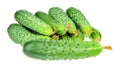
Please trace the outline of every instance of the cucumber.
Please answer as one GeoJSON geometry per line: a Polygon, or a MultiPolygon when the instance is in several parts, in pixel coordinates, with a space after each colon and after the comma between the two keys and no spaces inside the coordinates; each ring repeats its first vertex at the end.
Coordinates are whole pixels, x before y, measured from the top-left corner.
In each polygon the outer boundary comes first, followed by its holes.
{"type": "Polygon", "coordinates": [[[49,12],[48,12],[51,17],[59,23],[63,24],[67,31],[71,34],[77,35],[76,27],[74,23],[73,22],[61,8],[57,7],[53,7],[49,9],[49,12]]]}
{"type": "Polygon", "coordinates": [[[66,31],[63,25],[60,25],[62,24],[55,21],[55,20],[45,13],[41,11],[37,11],[35,14],[35,16],[36,16],[51,26],[54,30],[54,32],[55,32],[60,35],[64,35],[66,32],[66,31]]]}
{"type": "Polygon", "coordinates": [[[92,28],[88,21],[82,13],[81,11],[73,7],[71,7],[67,9],[66,12],[69,17],[73,20],[77,27],[81,30],[83,34],[88,35],[86,36],[90,35],[91,31],[92,33],[92,28]]]}
{"type": "Polygon", "coordinates": [[[28,42],[23,46],[23,50],[24,54],[32,58],[46,60],[59,60],[74,59],[81,59],[85,58],[92,57],[96,56],[101,53],[103,49],[99,43],[98,42],[88,41],[84,41],[80,42],[78,41],[64,40],[65,41],[61,40],[54,40],[48,41],[44,40],[41,40],[37,41],[32,41],[28,42]]]}
{"type": "Polygon", "coordinates": [[[43,39],[50,40],[50,37],[46,36],[38,35],[33,34],[28,31],[23,27],[21,25],[15,24],[11,24],[8,28],[7,30],[8,34],[12,41],[16,42],[15,43],[23,45],[27,42],[33,40],[38,40],[43,39]]]}
{"type": "Polygon", "coordinates": [[[51,29],[50,25],[46,24],[46,23],[37,17],[35,16],[31,13],[26,10],[20,10],[16,11],[16,12],[14,16],[16,20],[17,22],[18,20],[18,23],[24,26],[37,32],[41,34],[49,36],[53,34],[54,33],[52,27],[51,29]]]}
{"type": "Polygon", "coordinates": [[[93,40],[92,41],[100,42],[102,38],[102,35],[101,34],[97,29],[93,28],[92,32],[89,37],[91,37],[89,38],[93,40]]]}

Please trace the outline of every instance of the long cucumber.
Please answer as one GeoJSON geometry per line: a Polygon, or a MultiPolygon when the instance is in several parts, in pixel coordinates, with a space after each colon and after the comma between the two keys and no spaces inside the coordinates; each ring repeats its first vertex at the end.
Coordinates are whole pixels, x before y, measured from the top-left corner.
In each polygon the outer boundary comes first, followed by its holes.
{"type": "Polygon", "coordinates": [[[79,41],[63,40],[54,40],[48,41],[43,40],[39,41],[31,41],[27,43],[23,46],[23,51],[27,56],[38,59],[47,60],[58,60],[63,59],[61,60],[70,59],[80,59],[84,58],[97,56],[97,55],[101,53],[103,49],[102,48],[102,47],[99,43],[90,41],[85,41],[79,42],[79,41]]]}

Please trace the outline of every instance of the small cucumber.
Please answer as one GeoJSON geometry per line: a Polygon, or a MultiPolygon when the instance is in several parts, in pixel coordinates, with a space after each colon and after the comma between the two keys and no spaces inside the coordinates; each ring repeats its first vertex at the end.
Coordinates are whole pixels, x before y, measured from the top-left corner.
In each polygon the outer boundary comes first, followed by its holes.
{"type": "Polygon", "coordinates": [[[63,24],[66,29],[66,31],[67,29],[69,33],[72,34],[77,35],[76,27],[74,23],[73,22],[61,8],[57,7],[53,7],[49,9],[49,15],[59,23],[63,24]]]}
{"type": "Polygon", "coordinates": [[[84,41],[78,42],[80,41],[63,40],[54,40],[48,41],[44,40],[41,40],[37,41],[32,41],[28,42],[23,46],[23,50],[24,54],[25,54],[30,57],[33,58],[45,60],[59,60],[74,59],[80,59],[85,58],[92,57],[96,56],[101,53],[103,49],[101,45],[97,42],[89,41],[84,41]]]}
{"type": "Polygon", "coordinates": [[[54,33],[51,27],[49,27],[51,26],[47,24],[43,21],[37,17],[35,16],[31,13],[26,10],[20,10],[16,11],[16,12],[14,16],[16,20],[17,22],[18,20],[18,23],[24,26],[37,32],[41,34],[50,36],[51,35],[54,33]]]}
{"type": "Polygon", "coordinates": [[[97,29],[93,28],[92,32],[89,37],[90,37],[90,39],[94,40],[92,41],[100,42],[102,38],[102,35],[101,34],[97,29]]]}
{"type": "Polygon", "coordinates": [[[61,25],[61,23],[56,22],[54,19],[45,13],[41,11],[37,11],[35,14],[35,16],[36,16],[51,26],[54,30],[54,32],[55,32],[60,35],[64,35],[66,32],[66,31],[63,25],[61,25]]]}
{"type": "Polygon", "coordinates": [[[88,21],[82,13],[81,11],[73,7],[71,7],[66,10],[67,14],[74,22],[79,29],[82,30],[83,34],[88,35],[86,36],[90,35],[91,31],[92,33],[92,28],[88,21]]]}
{"type": "Polygon", "coordinates": [[[11,24],[8,28],[7,30],[8,34],[12,41],[16,42],[15,43],[23,45],[27,42],[33,40],[38,40],[43,39],[50,40],[50,37],[47,36],[37,35],[31,33],[23,27],[21,25],[15,24],[11,24]]]}

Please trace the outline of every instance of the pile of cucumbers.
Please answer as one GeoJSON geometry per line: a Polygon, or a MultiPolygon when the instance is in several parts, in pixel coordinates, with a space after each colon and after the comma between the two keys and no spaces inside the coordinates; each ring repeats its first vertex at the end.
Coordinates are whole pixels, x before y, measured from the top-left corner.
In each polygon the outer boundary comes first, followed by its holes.
{"type": "Polygon", "coordinates": [[[84,58],[97,56],[99,54],[103,51],[103,47],[105,49],[111,49],[111,47],[110,46],[102,47],[100,43],[102,36],[101,38],[101,34],[97,29],[90,25],[90,24],[81,11],[76,8],[72,7],[70,7],[65,11],[59,7],[51,7],[47,13],[40,11],[38,11],[34,14],[26,10],[19,10],[15,12],[14,16],[15,20],[19,23],[16,23],[10,24],[8,28],[7,29],[8,34],[12,41],[13,41],[17,44],[19,44],[23,46],[23,52],[28,56],[32,58],[40,59],[45,60],[55,60],[76,59],[80,59],[84,58]],[[90,41],[86,41],[86,37],[90,39],[90,41]]]}

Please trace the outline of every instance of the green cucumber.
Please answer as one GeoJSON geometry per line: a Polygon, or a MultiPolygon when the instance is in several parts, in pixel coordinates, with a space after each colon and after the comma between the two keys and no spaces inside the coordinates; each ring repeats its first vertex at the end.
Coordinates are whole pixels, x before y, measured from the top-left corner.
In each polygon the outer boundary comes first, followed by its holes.
{"type": "Polygon", "coordinates": [[[100,42],[102,38],[102,35],[101,34],[97,29],[93,28],[92,32],[89,37],[91,37],[89,38],[93,40],[92,41],[100,42]]]}
{"type": "Polygon", "coordinates": [[[49,12],[49,15],[59,23],[63,24],[66,29],[66,31],[67,29],[70,34],[78,35],[77,34],[76,27],[74,23],[73,22],[61,8],[57,7],[52,7],[51,9],[50,7],[48,14],[49,12]]]}
{"type": "Polygon", "coordinates": [[[31,13],[26,10],[20,10],[16,11],[16,12],[14,16],[16,20],[17,22],[18,20],[18,23],[24,26],[37,32],[41,34],[50,36],[51,35],[54,33],[51,27],[49,27],[51,26],[47,24],[43,21],[37,17],[35,16],[31,13]]]}
{"type": "Polygon", "coordinates": [[[20,25],[16,24],[11,24],[8,28],[7,30],[8,34],[12,41],[16,42],[15,43],[23,45],[27,42],[33,40],[38,40],[43,39],[50,40],[50,37],[46,36],[38,35],[33,34],[20,25]]]}
{"type": "Polygon", "coordinates": [[[66,31],[63,25],[61,25],[61,23],[56,22],[54,19],[45,13],[41,11],[37,11],[35,14],[35,16],[36,16],[51,26],[54,30],[54,32],[55,32],[60,35],[64,35],[66,32],[66,31]]]}
{"type": "Polygon", "coordinates": [[[59,60],[74,59],[81,59],[85,58],[92,57],[96,56],[101,53],[103,49],[101,45],[97,42],[89,41],[84,41],[78,42],[80,41],[63,40],[54,40],[48,41],[44,40],[41,40],[37,41],[32,41],[28,42],[23,46],[23,50],[24,54],[25,54],[30,57],[32,58],[46,60],[59,60]]]}
{"type": "Polygon", "coordinates": [[[82,13],[81,11],[73,7],[71,7],[66,10],[67,14],[74,22],[79,29],[82,30],[82,33],[88,36],[88,34],[89,36],[92,31],[92,28],[88,21],[82,13]]]}

